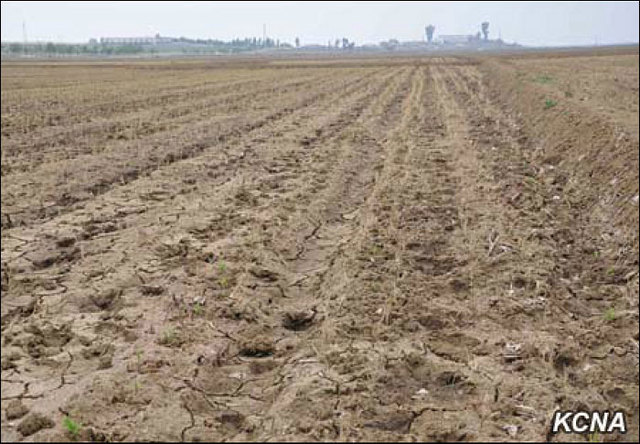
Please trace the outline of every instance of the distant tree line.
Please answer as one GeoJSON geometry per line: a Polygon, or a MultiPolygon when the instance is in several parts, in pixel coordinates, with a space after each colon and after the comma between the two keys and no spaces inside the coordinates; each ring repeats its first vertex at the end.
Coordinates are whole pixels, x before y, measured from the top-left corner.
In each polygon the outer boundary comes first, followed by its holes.
{"type": "MultiPolygon", "coordinates": [[[[18,42],[2,42],[1,47],[1,55],[14,57],[29,56],[54,57],[61,56],[97,56],[159,54],[194,54],[237,53],[264,49],[285,48],[302,48],[300,40],[297,36],[293,45],[276,39],[251,37],[243,38],[237,38],[227,41],[212,39],[195,39],[184,37],[179,37],[156,43],[133,43],[103,42],[93,39],[88,43],[78,44],[43,42],[22,43],[18,42]]],[[[351,50],[355,48],[355,44],[346,37],[335,39],[335,43],[329,41],[327,47],[336,49],[351,50]]]]}
{"type": "Polygon", "coordinates": [[[110,46],[104,45],[74,44],[50,43],[29,43],[25,44],[21,43],[2,43],[2,54],[15,55],[15,56],[24,55],[102,55],[135,54],[142,53],[147,50],[143,46],[129,45],[110,46]]]}
{"type": "Polygon", "coordinates": [[[181,37],[170,43],[138,45],[124,44],[119,45],[98,43],[76,44],[54,43],[50,42],[42,43],[2,43],[1,48],[2,55],[17,56],[25,55],[36,56],[55,56],[92,55],[96,56],[148,54],[172,52],[183,53],[234,53],[269,48],[291,48],[292,45],[269,38],[237,38],[230,41],[226,41],[211,39],[193,39],[181,37]]]}

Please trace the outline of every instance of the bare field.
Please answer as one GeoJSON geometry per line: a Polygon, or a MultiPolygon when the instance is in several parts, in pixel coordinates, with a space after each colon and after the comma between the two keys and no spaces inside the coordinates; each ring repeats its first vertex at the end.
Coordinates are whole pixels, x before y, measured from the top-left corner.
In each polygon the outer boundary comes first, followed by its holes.
{"type": "Polygon", "coordinates": [[[576,437],[549,434],[549,422],[555,409],[625,410],[630,433],[596,439],[638,441],[638,52],[603,55],[408,58],[328,60],[152,61],[100,63],[2,63],[2,440],[275,440],[568,440],[576,437]]]}

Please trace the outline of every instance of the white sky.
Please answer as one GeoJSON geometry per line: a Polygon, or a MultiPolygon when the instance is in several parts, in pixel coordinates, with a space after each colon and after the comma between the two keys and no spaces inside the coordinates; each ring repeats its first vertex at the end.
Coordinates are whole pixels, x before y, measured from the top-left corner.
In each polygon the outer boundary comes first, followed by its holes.
{"type": "Polygon", "coordinates": [[[490,21],[490,38],[497,38],[499,33],[505,41],[531,45],[584,45],[639,42],[638,2],[342,2],[88,2],[32,2],[2,1],[1,6],[1,41],[23,41],[23,23],[25,21],[28,41],[87,42],[91,37],[112,36],[144,36],[159,33],[166,36],[179,37],[230,39],[237,37],[262,37],[262,24],[267,25],[267,36],[291,43],[299,35],[302,44],[325,43],[345,36],[358,44],[374,43],[391,38],[402,40],[422,40],[426,23],[434,23],[437,34],[459,34],[476,33],[482,21],[490,21]]]}

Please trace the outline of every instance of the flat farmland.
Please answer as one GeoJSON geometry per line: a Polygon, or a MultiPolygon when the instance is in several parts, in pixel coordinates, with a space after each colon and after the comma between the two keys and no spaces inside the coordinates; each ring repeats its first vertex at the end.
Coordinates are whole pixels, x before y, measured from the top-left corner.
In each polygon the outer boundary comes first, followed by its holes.
{"type": "Polygon", "coordinates": [[[624,410],[630,433],[603,438],[638,441],[638,51],[615,51],[431,57],[35,62],[3,62],[1,99],[2,185],[2,440],[216,441],[223,440],[401,440],[568,440],[571,435],[550,435],[549,424],[554,410],[624,410]]]}

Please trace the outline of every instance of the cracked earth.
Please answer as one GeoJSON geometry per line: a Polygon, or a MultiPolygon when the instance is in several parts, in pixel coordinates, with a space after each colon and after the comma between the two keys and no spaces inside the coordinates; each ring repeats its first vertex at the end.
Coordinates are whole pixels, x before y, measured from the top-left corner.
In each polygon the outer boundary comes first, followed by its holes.
{"type": "Polygon", "coordinates": [[[452,57],[293,61],[70,63],[2,63],[2,440],[186,441],[309,440],[572,440],[572,436],[549,436],[549,421],[555,409],[613,409],[626,411],[631,433],[604,439],[638,440],[638,54],[571,54],[473,58],[452,57]],[[81,425],[76,435],[62,425],[66,416],[81,425]],[[547,110],[544,97],[556,97],[558,105],[547,110]]]}

